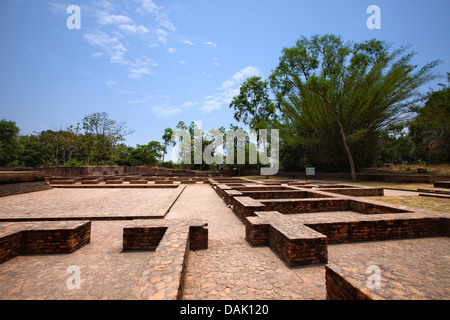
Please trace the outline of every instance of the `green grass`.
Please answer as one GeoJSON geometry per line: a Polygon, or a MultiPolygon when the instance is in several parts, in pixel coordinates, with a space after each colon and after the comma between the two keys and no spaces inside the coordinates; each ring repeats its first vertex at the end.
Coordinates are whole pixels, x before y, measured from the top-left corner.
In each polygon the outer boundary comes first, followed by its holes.
{"type": "Polygon", "coordinates": [[[416,196],[402,196],[392,197],[386,196],[388,197],[367,197],[367,199],[385,202],[393,204],[410,206],[412,207],[444,212],[450,212],[450,199],[432,198],[416,196]]]}
{"type": "MultiPolygon", "coordinates": [[[[383,188],[389,188],[413,191],[417,191],[417,189],[425,189],[434,188],[433,184],[429,183],[406,183],[384,182],[373,182],[361,181],[357,182],[343,181],[319,180],[312,179],[308,179],[308,182],[315,183],[324,183],[343,184],[359,186],[363,186],[383,188]]],[[[261,181],[280,180],[297,180],[301,182],[306,182],[302,179],[294,179],[290,178],[273,176],[269,176],[268,180],[266,176],[245,176],[241,178],[243,178],[261,181]]]]}
{"type": "Polygon", "coordinates": [[[384,182],[368,182],[364,181],[360,182],[338,181],[319,181],[322,182],[340,184],[346,184],[350,185],[363,186],[383,188],[389,188],[413,191],[417,191],[417,189],[429,189],[434,187],[433,184],[429,183],[406,183],[384,182]]]}

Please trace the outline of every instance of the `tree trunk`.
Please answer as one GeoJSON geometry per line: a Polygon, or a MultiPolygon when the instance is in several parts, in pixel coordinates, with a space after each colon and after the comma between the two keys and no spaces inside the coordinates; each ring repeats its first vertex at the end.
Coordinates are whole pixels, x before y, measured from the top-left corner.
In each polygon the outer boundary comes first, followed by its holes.
{"type": "Polygon", "coordinates": [[[333,109],[332,105],[328,100],[323,97],[325,103],[329,110],[333,115],[339,128],[342,139],[347,156],[349,161],[351,172],[352,181],[356,181],[356,173],[353,159],[351,151],[347,143],[347,138],[345,133],[344,128],[340,119],[337,112],[333,109]]]}
{"type": "Polygon", "coordinates": [[[337,120],[336,118],[338,124],[341,135],[345,150],[347,154],[350,165],[352,181],[356,181],[356,175],[354,163],[351,151],[347,143],[347,139],[342,124],[338,118],[336,116],[337,120]]]}
{"type": "Polygon", "coordinates": [[[338,115],[333,109],[330,103],[326,102],[327,105],[330,111],[333,115],[334,116],[339,128],[341,136],[347,156],[349,161],[351,172],[352,181],[356,181],[356,173],[353,159],[350,147],[348,146],[347,139],[342,123],[338,115]]]}

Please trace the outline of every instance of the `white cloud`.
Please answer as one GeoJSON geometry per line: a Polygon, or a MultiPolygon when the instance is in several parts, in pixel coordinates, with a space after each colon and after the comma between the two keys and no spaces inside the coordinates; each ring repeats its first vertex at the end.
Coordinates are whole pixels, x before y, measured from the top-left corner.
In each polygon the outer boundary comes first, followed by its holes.
{"type": "Polygon", "coordinates": [[[199,103],[195,101],[187,101],[178,106],[171,106],[167,104],[166,104],[159,106],[154,106],[152,109],[158,118],[166,118],[172,116],[177,115],[181,113],[186,109],[188,109],[191,107],[198,105],[199,103]]]}
{"type": "MultiPolygon", "coordinates": [[[[141,79],[145,75],[150,75],[154,74],[150,67],[156,67],[157,63],[151,58],[144,56],[133,61],[128,60],[124,57],[127,50],[123,44],[119,41],[117,37],[112,37],[105,33],[100,31],[101,32],[85,34],[84,39],[90,44],[99,47],[110,59],[110,63],[118,64],[127,67],[130,78],[141,79]]],[[[93,55],[93,57],[101,57],[104,53],[98,52],[93,55]]]]}
{"type": "Polygon", "coordinates": [[[156,5],[152,0],[143,0],[142,5],[143,8],[148,12],[155,15],[156,16],[156,20],[160,26],[164,27],[170,31],[175,31],[176,29],[175,27],[170,20],[166,12],[163,12],[164,7],[156,5]]]}
{"type": "Polygon", "coordinates": [[[162,29],[156,29],[154,32],[157,37],[158,41],[165,45],[167,42],[168,32],[162,29]]]}
{"type": "Polygon", "coordinates": [[[98,2],[94,4],[100,7],[105,10],[110,11],[114,10],[117,6],[118,5],[114,4],[107,0],[101,0],[98,2]]]}
{"type": "Polygon", "coordinates": [[[66,14],[66,12],[68,5],[66,5],[58,3],[48,2],[49,7],[50,11],[54,14],[66,14]]]}
{"type": "Polygon", "coordinates": [[[103,54],[103,52],[98,52],[94,53],[90,56],[93,58],[99,59],[102,58],[103,54]]]}
{"type": "Polygon", "coordinates": [[[220,63],[219,63],[217,58],[214,58],[214,60],[213,64],[216,66],[220,66],[220,63]]]}
{"type": "Polygon", "coordinates": [[[157,21],[160,25],[164,27],[170,31],[176,31],[176,29],[175,27],[170,20],[167,14],[165,13],[161,13],[156,17],[157,21]]]}
{"type": "Polygon", "coordinates": [[[211,42],[207,41],[209,42],[205,42],[202,44],[209,46],[216,48],[217,48],[218,45],[216,43],[212,42],[211,42]]]}
{"type": "Polygon", "coordinates": [[[152,0],[143,0],[142,5],[143,8],[147,11],[151,13],[157,13],[164,7],[160,7],[155,4],[152,0]]]}
{"type": "Polygon", "coordinates": [[[180,60],[179,64],[180,63],[182,65],[186,65],[186,62],[184,60],[180,60]]]}
{"type": "Polygon", "coordinates": [[[143,104],[147,102],[147,100],[145,99],[141,99],[143,100],[133,100],[127,101],[127,103],[134,104],[143,104]]]}
{"type": "Polygon", "coordinates": [[[133,23],[133,21],[130,17],[122,15],[111,15],[104,12],[100,12],[99,15],[98,13],[99,17],[97,23],[101,25],[120,24],[128,24],[133,23]]]}
{"type": "Polygon", "coordinates": [[[252,66],[248,66],[248,67],[242,69],[235,74],[232,78],[233,81],[238,82],[242,82],[248,78],[255,76],[261,76],[261,71],[257,68],[252,66]]]}
{"type": "Polygon", "coordinates": [[[218,88],[218,92],[212,95],[205,97],[206,100],[203,104],[199,109],[204,113],[210,113],[214,111],[219,110],[225,105],[228,106],[230,103],[233,97],[239,94],[240,86],[243,81],[248,78],[254,76],[260,76],[261,72],[257,67],[249,66],[240,70],[236,73],[229,79],[223,82],[222,85],[218,88]]]}
{"type": "Polygon", "coordinates": [[[168,48],[167,51],[169,53],[176,53],[177,50],[174,48],[168,48]]]}
{"type": "Polygon", "coordinates": [[[127,50],[124,46],[118,39],[117,37],[112,37],[105,33],[100,31],[96,33],[88,33],[83,36],[86,41],[90,44],[98,47],[104,51],[110,58],[110,62],[119,64],[123,65],[127,65],[129,63],[123,58],[127,50]]]}
{"type": "Polygon", "coordinates": [[[119,25],[118,28],[128,34],[145,34],[149,32],[149,30],[143,26],[141,25],[138,26],[136,25],[122,24],[124,25],[119,25]]]}
{"type": "Polygon", "coordinates": [[[108,81],[107,80],[106,85],[111,86],[117,86],[118,84],[118,82],[116,81],[108,81]]]}
{"type": "Polygon", "coordinates": [[[165,118],[176,115],[182,112],[182,108],[180,107],[175,107],[161,106],[157,106],[152,108],[153,112],[155,113],[158,118],[165,118]]]}
{"type": "Polygon", "coordinates": [[[181,39],[180,42],[183,44],[190,45],[188,46],[193,46],[194,44],[194,43],[188,40],[181,39]]]}
{"type": "Polygon", "coordinates": [[[183,103],[181,107],[183,108],[187,108],[198,105],[199,103],[195,101],[190,101],[183,103]]]}
{"type": "Polygon", "coordinates": [[[148,57],[145,56],[139,59],[138,59],[134,62],[130,63],[131,66],[128,69],[129,73],[129,77],[135,79],[141,79],[143,75],[150,75],[154,74],[150,67],[154,67],[157,66],[156,62],[148,57]]]}

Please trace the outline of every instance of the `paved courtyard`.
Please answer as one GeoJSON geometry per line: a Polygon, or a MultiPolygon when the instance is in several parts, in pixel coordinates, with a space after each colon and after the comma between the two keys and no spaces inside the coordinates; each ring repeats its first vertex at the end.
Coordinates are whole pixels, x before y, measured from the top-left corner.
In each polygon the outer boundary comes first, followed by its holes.
{"type": "MultiPolygon", "coordinates": [[[[0,264],[0,299],[130,299],[134,290],[139,290],[140,281],[152,266],[150,262],[156,256],[154,251],[125,252],[122,248],[123,227],[129,222],[122,220],[104,221],[105,216],[120,219],[148,217],[156,212],[166,220],[191,219],[200,219],[208,222],[208,249],[189,251],[183,298],[188,300],[219,299],[267,300],[272,299],[288,300],[303,299],[321,300],[326,298],[325,266],[321,264],[303,267],[289,267],[270,247],[253,247],[245,238],[245,225],[209,185],[188,185],[178,189],[57,189],[0,198],[0,221],[12,221],[25,219],[90,217],[92,221],[91,243],[70,254],[52,254],[22,255],[0,264]],[[68,289],[68,266],[79,266],[81,283],[80,289],[68,289]]],[[[450,260],[450,240],[446,237],[429,238],[328,245],[328,263],[350,277],[362,290],[366,290],[367,268],[372,264],[381,268],[381,289],[369,291],[374,299],[450,299],[450,279],[448,271],[450,260]]],[[[324,218],[331,213],[323,213],[324,218]]]]}
{"type": "Polygon", "coordinates": [[[163,218],[166,214],[185,186],[180,186],[175,189],[116,189],[112,188],[104,189],[60,189],[56,188],[51,190],[16,195],[5,197],[0,197],[0,221],[16,221],[72,219],[82,220],[87,219],[91,220],[112,219],[151,218],[163,218]]]}

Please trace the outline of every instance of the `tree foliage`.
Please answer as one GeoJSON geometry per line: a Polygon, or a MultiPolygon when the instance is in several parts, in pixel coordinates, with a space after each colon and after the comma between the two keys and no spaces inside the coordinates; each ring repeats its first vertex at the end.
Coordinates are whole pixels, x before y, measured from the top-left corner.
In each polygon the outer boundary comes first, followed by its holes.
{"type": "Polygon", "coordinates": [[[269,97],[263,90],[265,83],[260,78],[248,79],[242,84],[240,94],[234,98],[231,107],[235,107],[235,118],[247,124],[259,121],[256,111],[264,100],[264,106],[276,106],[278,115],[269,121],[272,126],[281,129],[281,158],[290,167],[312,165],[332,171],[348,168],[355,179],[357,167],[369,166],[380,157],[382,139],[386,138],[385,134],[392,126],[406,123],[412,107],[416,106],[424,99],[417,90],[423,85],[436,77],[432,70],[441,62],[433,61],[420,68],[411,62],[415,54],[406,47],[394,49],[384,41],[374,40],[359,42],[345,42],[338,36],[328,34],[300,38],[293,47],[283,49],[278,64],[268,79],[274,96],[273,103],[259,97],[269,97]],[[251,89],[250,83],[259,83],[259,90],[251,89]],[[246,95],[249,90],[260,94],[246,95]]]}
{"type": "Polygon", "coordinates": [[[428,164],[433,163],[449,163],[450,159],[450,88],[446,87],[439,91],[433,92],[428,95],[427,100],[423,107],[412,109],[418,113],[410,125],[412,139],[416,147],[415,152],[417,157],[428,164]]]}
{"type": "Polygon", "coordinates": [[[19,137],[19,133],[20,129],[16,125],[16,123],[12,121],[3,120],[0,121],[0,166],[7,166],[14,161],[17,155],[20,151],[19,137]]]}

